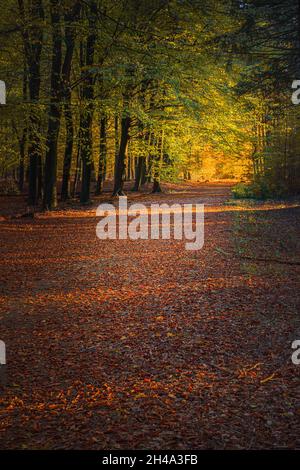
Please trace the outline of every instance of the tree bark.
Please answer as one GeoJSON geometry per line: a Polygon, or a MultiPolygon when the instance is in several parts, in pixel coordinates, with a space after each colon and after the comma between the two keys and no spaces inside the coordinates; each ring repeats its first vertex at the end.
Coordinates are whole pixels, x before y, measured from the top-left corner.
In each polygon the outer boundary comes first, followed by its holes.
{"type": "Polygon", "coordinates": [[[61,192],[61,200],[65,201],[70,198],[70,178],[72,161],[73,147],[74,130],[72,110],[71,104],[69,100],[64,104],[64,111],[66,130],[66,137],[64,158],[63,167],[62,185],[61,192]]]}
{"type": "Polygon", "coordinates": [[[39,99],[41,79],[40,70],[40,66],[43,43],[43,29],[41,22],[44,18],[44,12],[42,0],[32,0],[28,16],[29,20],[27,25],[27,17],[23,0],[18,0],[19,9],[22,22],[22,34],[24,43],[28,74],[28,84],[31,107],[29,119],[28,140],[29,143],[28,148],[29,161],[28,176],[29,187],[28,196],[28,204],[33,206],[37,204],[38,198],[37,188],[38,160],[41,154],[39,130],[40,128],[40,119],[39,114],[33,106],[38,103],[39,99]],[[36,24],[31,18],[38,19],[36,24]]]}
{"type": "Polygon", "coordinates": [[[57,170],[57,149],[59,132],[61,115],[61,106],[60,102],[61,98],[61,75],[62,53],[62,39],[60,21],[59,0],[51,0],[51,13],[52,35],[53,40],[52,53],[51,80],[51,91],[49,117],[47,139],[47,146],[45,164],[44,192],[43,207],[48,210],[52,210],[57,204],[56,184],[57,170]]]}
{"type": "Polygon", "coordinates": [[[73,22],[79,19],[81,8],[80,2],[76,2],[72,9],[64,15],[65,25],[65,37],[66,51],[62,71],[62,85],[63,89],[62,93],[64,101],[64,111],[66,130],[66,138],[63,171],[61,195],[61,200],[67,200],[70,196],[70,178],[72,161],[73,147],[74,129],[71,100],[71,89],[70,85],[71,69],[75,44],[75,40],[76,32],[72,23],[73,22]]]}
{"type": "Polygon", "coordinates": [[[120,195],[124,195],[123,188],[124,181],[123,179],[124,177],[125,167],[126,151],[128,143],[129,137],[129,131],[131,123],[131,119],[130,116],[126,115],[122,117],[121,124],[121,135],[119,151],[117,158],[114,185],[113,196],[120,195]]]}
{"type": "MultiPolygon", "coordinates": [[[[20,154],[19,165],[18,184],[19,190],[22,194],[24,185],[25,167],[25,157],[27,141],[27,136],[28,132],[27,125],[27,121],[23,128],[22,134],[19,145],[20,145],[20,154]]],[[[26,60],[24,60],[23,81],[23,101],[26,102],[27,100],[28,80],[27,67],[26,60]]]]}
{"type": "Polygon", "coordinates": [[[138,157],[136,166],[135,171],[135,181],[133,189],[133,191],[139,191],[142,178],[142,174],[144,161],[144,157],[140,157],[142,156],[138,157]]]}
{"type": "Polygon", "coordinates": [[[79,130],[77,142],[77,148],[76,165],[74,179],[73,187],[72,191],[72,195],[73,199],[75,197],[81,173],[81,145],[80,128],[79,130]]]}
{"type": "MultiPolygon", "coordinates": [[[[135,168],[135,182],[132,191],[139,191],[142,181],[142,177],[144,180],[145,174],[144,176],[145,170],[145,159],[143,156],[139,156],[136,163],[135,168]]],[[[140,93],[140,104],[144,111],[145,111],[146,92],[148,87],[151,81],[146,79],[142,81],[140,93]]],[[[147,140],[147,134],[144,129],[144,124],[140,119],[138,125],[139,134],[138,139],[139,137],[140,141],[147,140]]]]}
{"type": "Polygon", "coordinates": [[[20,155],[19,168],[18,183],[19,191],[22,192],[23,190],[24,184],[25,164],[25,152],[27,137],[27,129],[25,128],[24,127],[22,136],[20,142],[20,155]]]}
{"type": "Polygon", "coordinates": [[[103,188],[103,184],[105,177],[106,166],[107,148],[107,135],[106,137],[107,129],[107,119],[105,116],[100,119],[100,145],[98,173],[97,183],[96,190],[96,194],[99,195],[102,193],[103,188]]]}
{"type": "Polygon", "coordinates": [[[155,155],[155,159],[154,176],[153,184],[152,193],[158,193],[162,192],[160,184],[160,178],[161,168],[163,157],[164,134],[164,133],[162,129],[158,145],[158,155],[155,155]]]}
{"type": "MultiPolygon", "coordinates": [[[[90,69],[88,71],[88,75],[86,78],[82,87],[82,95],[84,108],[83,112],[81,134],[81,140],[82,144],[81,148],[82,168],[82,181],[80,197],[80,203],[88,203],[90,199],[90,186],[92,171],[93,148],[92,147],[92,129],[94,105],[93,103],[94,95],[94,77],[90,69]]],[[[97,6],[95,2],[91,2],[90,8],[88,12],[89,28],[89,35],[87,39],[86,48],[85,64],[91,68],[94,62],[95,46],[97,37],[96,32],[96,28],[97,6]]]]}
{"type": "MultiPolygon", "coordinates": [[[[131,124],[131,119],[130,114],[128,109],[130,100],[131,86],[130,81],[126,86],[125,90],[123,94],[123,111],[121,121],[121,133],[119,149],[116,160],[115,167],[115,174],[114,183],[113,196],[120,195],[118,196],[124,195],[123,189],[125,172],[126,166],[126,153],[129,140],[129,131],[131,124]]],[[[128,79],[133,77],[134,71],[134,67],[128,67],[127,74],[128,79]]]]}

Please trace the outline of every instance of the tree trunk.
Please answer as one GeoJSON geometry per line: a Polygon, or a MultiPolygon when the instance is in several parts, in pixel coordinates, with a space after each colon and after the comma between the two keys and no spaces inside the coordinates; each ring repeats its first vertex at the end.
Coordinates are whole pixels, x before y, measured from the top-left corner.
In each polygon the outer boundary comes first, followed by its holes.
{"type": "Polygon", "coordinates": [[[92,164],[91,166],[92,158],[92,117],[91,112],[93,112],[89,109],[85,111],[85,115],[82,122],[82,132],[81,147],[82,169],[82,177],[80,199],[80,203],[85,203],[89,202],[90,198],[90,185],[92,170],[92,164]]]}
{"type": "Polygon", "coordinates": [[[61,100],[61,75],[62,53],[62,40],[60,23],[59,0],[51,0],[51,13],[52,35],[53,40],[52,53],[51,80],[51,92],[49,116],[47,139],[47,148],[45,162],[44,196],[43,203],[43,207],[48,210],[52,210],[57,204],[56,184],[57,170],[57,150],[61,113],[60,98],[61,100]]]}
{"type": "Polygon", "coordinates": [[[162,129],[158,145],[158,155],[155,155],[154,161],[155,159],[154,176],[152,192],[153,193],[158,193],[162,192],[160,184],[160,180],[161,166],[163,158],[163,154],[164,134],[162,129]]]}
{"type": "Polygon", "coordinates": [[[135,183],[132,190],[135,191],[139,191],[142,178],[142,174],[144,161],[144,157],[138,157],[138,158],[135,170],[135,183]]]}
{"type": "Polygon", "coordinates": [[[25,152],[27,137],[27,129],[25,128],[24,127],[22,136],[20,142],[20,153],[19,168],[18,183],[19,191],[21,192],[23,191],[24,183],[25,163],[25,152]]]}
{"type": "Polygon", "coordinates": [[[115,153],[114,172],[114,176],[116,173],[117,163],[118,159],[119,147],[119,119],[118,115],[115,115],[114,124],[114,128],[115,146],[115,153]]]}
{"type": "MultiPolygon", "coordinates": [[[[146,170],[145,166],[146,164],[145,157],[139,156],[136,163],[135,168],[135,182],[132,191],[139,191],[141,183],[144,184],[145,180],[145,176],[146,170]]],[[[151,81],[146,79],[142,81],[141,87],[140,98],[140,104],[145,111],[146,92],[148,87],[151,81]]],[[[148,133],[144,131],[144,123],[139,119],[138,129],[139,127],[139,138],[141,142],[144,140],[146,141],[148,137],[148,133]]]]}
{"type": "Polygon", "coordinates": [[[104,179],[105,179],[106,162],[107,152],[107,137],[106,135],[107,131],[106,126],[107,128],[107,121],[106,117],[102,117],[100,121],[100,145],[98,173],[98,176],[96,190],[96,194],[99,195],[102,193],[104,179]]]}
{"type": "Polygon", "coordinates": [[[28,204],[33,206],[36,205],[38,198],[37,189],[38,159],[41,154],[39,130],[40,126],[40,119],[39,115],[33,106],[38,103],[40,91],[41,78],[40,75],[40,65],[43,42],[43,25],[41,24],[44,19],[44,13],[42,0],[32,0],[29,11],[26,14],[23,0],[18,0],[19,9],[22,22],[21,28],[24,44],[28,73],[28,78],[29,96],[32,107],[30,111],[28,135],[28,153],[29,157],[28,180],[29,184],[28,199],[28,204]],[[36,17],[40,20],[39,24],[32,24],[32,17],[36,17]]]}
{"type": "Polygon", "coordinates": [[[141,186],[143,186],[147,181],[147,163],[146,158],[143,158],[142,164],[141,181],[141,186]]]}
{"type": "Polygon", "coordinates": [[[97,6],[95,2],[91,2],[90,8],[88,12],[89,28],[90,33],[87,39],[86,48],[85,64],[89,67],[87,79],[86,78],[82,87],[82,96],[84,103],[81,134],[82,140],[81,152],[82,164],[82,181],[80,197],[80,203],[88,203],[90,199],[90,186],[92,170],[92,161],[93,157],[92,146],[92,129],[94,105],[93,103],[94,95],[94,77],[90,69],[94,62],[95,46],[97,37],[96,32],[96,28],[97,6]]]}
{"type": "Polygon", "coordinates": [[[81,135],[80,128],[78,134],[77,148],[76,165],[74,179],[72,194],[73,199],[74,198],[76,194],[76,191],[78,186],[78,182],[80,178],[81,172],[81,135]]]}
{"type": "Polygon", "coordinates": [[[37,195],[39,200],[43,198],[43,166],[42,157],[40,153],[38,157],[37,170],[37,195]]]}
{"type": "Polygon", "coordinates": [[[126,154],[127,169],[126,173],[126,180],[129,181],[130,181],[131,177],[131,157],[130,146],[130,142],[128,142],[126,154]]]}
{"type": "Polygon", "coordinates": [[[62,184],[61,193],[61,200],[64,201],[70,198],[70,177],[72,160],[73,146],[74,131],[72,111],[71,104],[70,102],[64,104],[64,110],[66,129],[66,138],[64,159],[63,168],[62,184]]]}
{"type": "Polygon", "coordinates": [[[153,184],[152,193],[158,193],[162,192],[160,184],[160,181],[158,179],[154,178],[153,184]]]}
{"type": "Polygon", "coordinates": [[[66,50],[65,57],[62,69],[62,83],[63,91],[62,91],[64,102],[64,111],[66,130],[66,138],[63,171],[61,195],[61,200],[67,200],[70,196],[70,177],[72,161],[73,147],[74,130],[71,100],[71,91],[70,84],[71,68],[73,57],[75,42],[75,35],[76,33],[73,24],[73,22],[79,19],[81,8],[80,2],[76,2],[72,9],[64,15],[65,25],[65,38],[66,50]]]}
{"type": "MultiPolygon", "coordinates": [[[[24,185],[25,167],[25,156],[27,140],[27,134],[28,132],[27,127],[27,123],[26,123],[23,128],[22,135],[20,141],[20,154],[19,165],[18,184],[19,190],[22,194],[24,185]]],[[[23,101],[26,102],[27,100],[28,78],[26,60],[24,60],[23,81],[23,101]]]]}
{"type": "Polygon", "coordinates": [[[122,118],[121,123],[121,135],[119,151],[117,158],[116,165],[115,177],[113,194],[114,196],[119,195],[124,195],[123,188],[124,181],[123,180],[125,169],[126,150],[127,148],[129,137],[129,132],[131,121],[130,117],[126,115],[122,118]]]}

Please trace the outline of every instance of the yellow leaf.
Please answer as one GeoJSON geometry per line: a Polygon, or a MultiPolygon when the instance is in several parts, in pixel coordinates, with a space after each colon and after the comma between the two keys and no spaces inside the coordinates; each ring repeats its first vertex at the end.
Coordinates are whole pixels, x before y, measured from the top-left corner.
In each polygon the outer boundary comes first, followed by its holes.
{"type": "Polygon", "coordinates": [[[260,381],[260,383],[265,383],[273,379],[275,375],[275,373],[272,374],[268,377],[260,381]]]}
{"type": "Polygon", "coordinates": [[[144,398],[147,396],[143,393],[137,393],[139,394],[135,395],[134,399],[137,400],[135,399],[144,398]]]}

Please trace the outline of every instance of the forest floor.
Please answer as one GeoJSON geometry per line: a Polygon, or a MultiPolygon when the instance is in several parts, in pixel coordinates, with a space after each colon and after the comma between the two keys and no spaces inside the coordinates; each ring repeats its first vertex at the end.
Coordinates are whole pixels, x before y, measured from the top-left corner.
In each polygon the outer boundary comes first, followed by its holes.
{"type": "Polygon", "coordinates": [[[293,365],[291,343],[300,337],[300,205],[295,202],[283,203],[272,201],[262,203],[230,201],[230,185],[216,183],[169,185],[166,194],[128,196],[138,202],[205,203],[205,244],[200,251],[186,251],[182,240],[99,240],[96,236],[95,208],[106,196],[100,198],[89,208],[69,207],[51,213],[40,213],[34,218],[7,218],[9,214],[22,208],[21,198],[1,197],[1,258],[0,339],[6,342],[7,354],[6,370],[1,369],[0,400],[0,449],[208,449],[300,448],[300,366],[293,365]]]}

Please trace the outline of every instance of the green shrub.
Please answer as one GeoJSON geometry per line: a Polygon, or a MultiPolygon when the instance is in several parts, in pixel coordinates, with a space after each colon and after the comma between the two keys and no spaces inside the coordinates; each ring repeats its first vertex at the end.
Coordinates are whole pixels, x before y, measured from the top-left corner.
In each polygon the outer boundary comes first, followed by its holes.
{"type": "Polygon", "coordinates": [[[248,184],[243,183],[239,183],[232,188],[233,197],[236,199],[262,199],[262,200],[275,197],[278,198],[283,197],[287,195],[287,188],[283,184],[279,184],[275,185],[274,183],[268,182],[264,180],[256,181],[248,184]]]}

